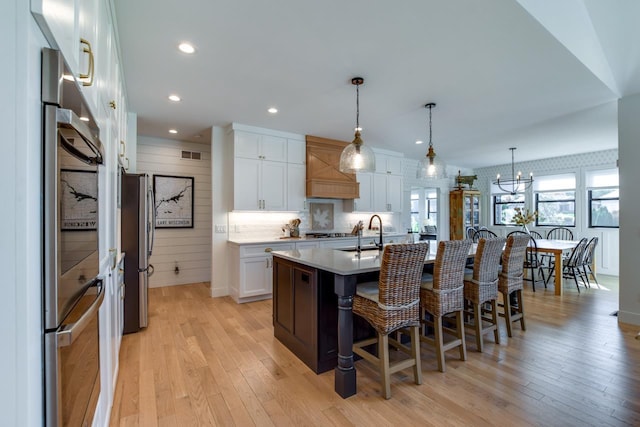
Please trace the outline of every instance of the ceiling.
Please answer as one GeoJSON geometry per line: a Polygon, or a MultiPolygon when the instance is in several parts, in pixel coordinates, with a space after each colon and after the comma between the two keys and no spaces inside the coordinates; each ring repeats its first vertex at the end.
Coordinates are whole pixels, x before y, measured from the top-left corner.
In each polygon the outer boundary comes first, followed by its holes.
{"type": "Polygon", "coordinates": [[[479,1],[475,0],[405,0],[399,2],[360,0],[324,0],[320,2],[295,0],[248,1],[234,0],[114,0],[121,53],[130,110],[138,114],[138,134],[206,143],[209,128],[234,122],[297,133],[351,141],[356,117],[356,92],[350,78],[360,76],[366,80],[360,88],[360,123],[365,144],[397,151],[417,160],[426,154],[428,138],[428,102],[438,103],[433,110],[433,143],[437,154],[444,162],[468,169],[510,163],[509,147],[517,146],[516,161],[532,160],[617,147],[617,98],[640,92],[640,2],[633,0],[576,0],[561,2],[522,0],[479,1]],[[194,55],[186,55],[176,48],[184,40],[197,47],[194,55]],[[174,104],[166,98],[173,93],[180,95],[183,101],[174,104]],[[266,110],[273,105],[280,110],[275,116],[266,110]],[[168,128],[178,129],[178,135],[169,135],[168,128]]]}

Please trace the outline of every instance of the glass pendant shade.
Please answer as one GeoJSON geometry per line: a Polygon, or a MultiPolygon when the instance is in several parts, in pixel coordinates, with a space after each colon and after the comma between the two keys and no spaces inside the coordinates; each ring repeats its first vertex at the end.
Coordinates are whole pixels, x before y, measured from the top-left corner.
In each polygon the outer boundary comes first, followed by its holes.
{"type": "Polygon", "coordinates": [[[360,77],[356,77],[352,79],[352,84],[356,86],[356,129],[354,139],[350,144],[343,149],[340,158],[339,170],[344,173],[375,172],[375,155],[372,149],[364,145],[361,138],[359,120],[359,85],[363,83],[364,79],[360,77]]]}
{"type": "Polygon", "coordinates": [[[425,157],[421,159],[418,165],[416,176],[416,178],[421,179],[442,179],[447,177],[446,172],[446,165],[444,164],[436,157],[432,147],[430,147],[428,153],[425,157]],[[434,154],[431,157],[430,154],[434,154]]]}
{"type": "Polygon", "coordinates": [[[375,172],[375,155],[372,149],[362,143],[359,131],[357,131],[353,142],[344,148],[340,157],[340,171],[346,173],[375,172]]]}

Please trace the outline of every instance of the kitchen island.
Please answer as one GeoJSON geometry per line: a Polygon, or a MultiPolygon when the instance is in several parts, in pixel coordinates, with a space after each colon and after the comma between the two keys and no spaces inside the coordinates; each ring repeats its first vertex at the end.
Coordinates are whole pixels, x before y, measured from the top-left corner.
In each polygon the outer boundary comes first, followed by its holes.
{"type": "MultiPolygon", "coordinates": [[[[364,251],[359,256],[352,251],[316,248],[300,250],[273,251],[273,307],[274,335],[306,364],[317,373],[323,372],[335,367],[335,390],[343,399],[356,393],[356,373],[353,362],[352,344],[355,336],[358,340],[371,332],[366,322],[358,318],[355,322],[352,313],[352,305],[357,283],[377,280],[381,262],[381,255],[377,249],[364,251]]],[[[435,245],[432,246],[424,264],[431,264],[435,259],[435,245]]]]}

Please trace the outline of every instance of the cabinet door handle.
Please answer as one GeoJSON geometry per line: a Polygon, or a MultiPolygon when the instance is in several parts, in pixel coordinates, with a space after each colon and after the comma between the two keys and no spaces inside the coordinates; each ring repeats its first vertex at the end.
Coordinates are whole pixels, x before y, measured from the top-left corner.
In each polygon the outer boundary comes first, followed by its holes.
{"type": "Polygon", "coordinates": [[[85,45],[82,52],[88,54],[89,58],[88,70],[86,74],[80,73],[79,78],[83,80],[82,83],[83,86],[92,86],[94,78],[94,55],[90,44],[85,38],[80,38],[80,44],[85,45]]]}

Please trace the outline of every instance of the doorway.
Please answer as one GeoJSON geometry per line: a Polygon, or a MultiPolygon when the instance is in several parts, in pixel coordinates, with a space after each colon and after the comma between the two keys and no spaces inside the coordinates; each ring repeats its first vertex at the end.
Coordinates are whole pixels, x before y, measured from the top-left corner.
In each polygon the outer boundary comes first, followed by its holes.
{"type": "Polygon", "coordinates": [[[433,234],[437,235],[439,222],[440,200],[438,188],[422,187],[411,187],[410,217],[411,229],[414,233],[433,234]]]}

